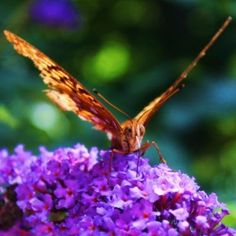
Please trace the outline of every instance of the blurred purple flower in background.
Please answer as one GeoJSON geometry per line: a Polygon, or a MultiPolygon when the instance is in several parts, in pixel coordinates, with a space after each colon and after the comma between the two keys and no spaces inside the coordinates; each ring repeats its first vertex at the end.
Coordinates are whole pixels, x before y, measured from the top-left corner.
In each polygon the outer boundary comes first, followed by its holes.
{"type": "Polygon", "coordinates": [[[25,150],[21,144],[15,150],[15,154],[9,154],[7,150],[0,151],[0,235],[41,235],[142,235],[162,236],[189,235],[236,235],[236,231],[221,223],[222,218],[229,213],[224,204],[218,202],[216,194],[213,193],[209,195],[199,189],[194,179],[180,172],[172,171],[165,163],[155,167],[151,167],[146,159],[142,158],[139,161],[139,171],[136,173],[139,156],[132,154],[126,156],[116,155],[113,161],[111,174],[110,169],[109,151],[99,151],[95,147],[89,151],[82,145],[77,145],[73,148],[60,148],[51,153],[42,147],[39,155],[35,156],[25,150]]]}
{"type": "Polygon", "coordinates": [[[33,20],[39,23],[48,25],[49,26],[57,27],[70,28],[74,28],[78,27],[80,19],[79,14],[76,9],[75,7],[70,0],[34,0],[30,7],[29,12],[30,15],[33,20]]]}

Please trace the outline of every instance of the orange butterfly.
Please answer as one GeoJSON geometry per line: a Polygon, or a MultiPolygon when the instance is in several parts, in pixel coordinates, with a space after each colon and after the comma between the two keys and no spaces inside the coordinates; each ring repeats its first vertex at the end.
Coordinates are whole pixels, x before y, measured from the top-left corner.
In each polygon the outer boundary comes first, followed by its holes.
{"type": "Polygon", "coordinates": [[[48,89],[46,91],[46,95],[63,110],[71,111],[78,115],[82,119],[86,120],[92,123],[95,128],[105,132],[111,141],[111,147],[113,151],[125,154],[134,152],[139,150],[144,151],[155,142],[147,142],[142,145],[142,140],[144,136],[147,124],[154,114],[163,104],[167,100],[174,94],[179,91],[182,82],[197,63],[205,54],[231,21],[231,17],[228,17],[225,22],[193,61],[174,83],[163,93],[146,106],[140,113],[132,119],[128,120],[121,124],[117,120],[92,94],[85,89],[83,85],[56,63],[36,48],[18,36],[10,32],[5,30],[4,33],[8,41],[13,44],[16,51],[20,54],[32,60],[35,65],[40,71],[40,75],[43,79],[44,83],[48,85],[48,89]]]}

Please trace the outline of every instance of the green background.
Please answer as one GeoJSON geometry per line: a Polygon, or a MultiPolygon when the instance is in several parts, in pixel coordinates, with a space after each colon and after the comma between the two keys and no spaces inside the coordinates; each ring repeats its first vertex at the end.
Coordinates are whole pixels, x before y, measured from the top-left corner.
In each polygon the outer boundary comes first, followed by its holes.
{"type": "MultiPolygon", "coordinates": [[[[186,80],[184,89],[168,101],[154,117],[147,128],[145,139],[154,140],[158,143],[165,158],[171,168],[185,172],[195,177],[202,189],[209,193],[216,192],[220,200],[226,202],[233,214],[225,219],[227,224],[236,227],[236,209],[235,205],[236,187],[236,29],[236,2],[232,0],[221,1],[199,0],[154,1],[148,0],[91,0],[78,0],[73,2],[81,18],[79,27],[72,29],[53,27],[33,21],[27,12],[31,1],[12,1],[1,3],[0,12],[1,17],[0,30],[8,29],[16,33],[39,48],[56,61],[79,80],[90,91],[95,87],[110,101],[133,117],[146,105],[168,87],[180,74],[197,54],[223,22],[229,14],[234,18],[231,24],[186,80]]],[[[28,60],[17,55],[1,33],[0,40],[0,147],[5,147],[12,151],[17,144],[23,143],[27,149],[38,152],[38,146],[43,145],[51,149],[61,146],[73,146],[76,142],[84,143],[87,147],[98,146],[104,149],[109,147],[109,142],[104,134],[93,129],[89,123],[80,120],[73,114],[60,111],[41,91],[46,88],[39,77],[38,72],[28,60]]],[[[146,154],[154,165],[159,161],[155,150],[151,149],[146,154]]],[[[124,116],[109,108],[121,122],[125,120],[124,116]]]]}

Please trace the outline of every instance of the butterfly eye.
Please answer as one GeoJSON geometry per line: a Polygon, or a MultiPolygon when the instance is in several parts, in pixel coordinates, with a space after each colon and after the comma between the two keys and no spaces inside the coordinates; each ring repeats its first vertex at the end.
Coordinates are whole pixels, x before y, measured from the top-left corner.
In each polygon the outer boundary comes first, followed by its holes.
{"type": "Polygon", "coordinates": [[[131,128],[127,128],[127,132],[130,133],[132,132],[132,129],[131,128]]]}
{"type": "Polygon", "coordinates": [[[140,127],[140,136],[144,136],[145,132],[145,128],[142,124],[140,127]]]}
{"type": "Polygon", "coordinates": [[[125,129],[125,133],[129,135],[132,134],[132,128],[130,127],[126,127],[125,129]]]}

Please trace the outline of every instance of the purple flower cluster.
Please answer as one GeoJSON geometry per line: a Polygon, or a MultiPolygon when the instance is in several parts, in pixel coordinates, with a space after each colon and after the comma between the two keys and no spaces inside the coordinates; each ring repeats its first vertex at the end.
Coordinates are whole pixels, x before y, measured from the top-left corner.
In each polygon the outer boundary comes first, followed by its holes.
{"type": "Polygon", "coordinates": [[[33,20],[40,23],[50,26],[57,27],[70,28],[74,28],[78,26],[79,24],[80,18],[78,13],[75,7],[70,0],[34,0],[30,7],[29,12],[30,15],[33,20]]]}
{"type": "Polygon", "coordinates": [[[14,154],[9,154],[7,150],[0,150],[0,236],[7,235],[27,235],[34,236],[63,235],[67,236],[80,235],[84,236],[95,235],[127,236],[144,235],[158,236],[195,235],[236,235],[236,231],[227,227],[221,223],[222,218],[229,213],[224,204],[219,203],[215,194],[208,195],[204,192],[200,191],[193,178],[179,172],[174,171],[164,164],[152,168],[146,159],[140,158],[135,153],[126,156],[114,155],[111,168],[110,151],[98,151],[95,147],[89,151],[82,145],[77,145],[73,148],[60,148],[51,153],[41,146],[38,157],[25,150],[21,144],[15,150],[14,154]],[[137,172],[137,162],[139,164],[137,172]]]}

